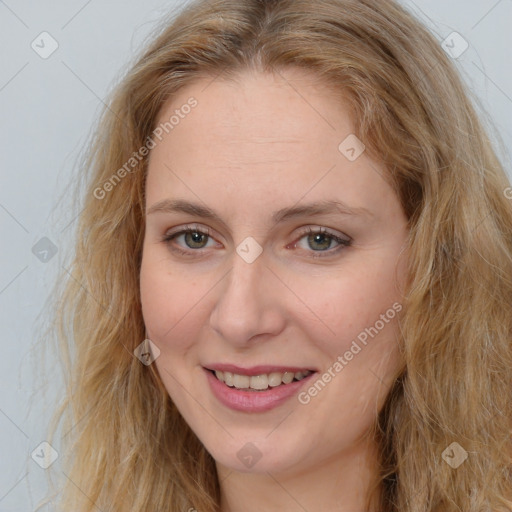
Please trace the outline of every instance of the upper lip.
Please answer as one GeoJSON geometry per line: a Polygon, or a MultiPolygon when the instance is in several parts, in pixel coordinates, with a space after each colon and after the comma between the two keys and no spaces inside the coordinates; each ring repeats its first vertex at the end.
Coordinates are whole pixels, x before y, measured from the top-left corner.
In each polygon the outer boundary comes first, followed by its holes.
{"type": "Polygon", "coordinates": [[[295,373],[308,371],[315,372],[316,370],[310,368],[294,366],[261,365],[245,368],[235,365],[218,363],[220,364],[213,364],[204,366],[206,369],[216,371],[228,372],[241,375],[254,376],[276,372],[283,373],[288,372],[295,373]]]}

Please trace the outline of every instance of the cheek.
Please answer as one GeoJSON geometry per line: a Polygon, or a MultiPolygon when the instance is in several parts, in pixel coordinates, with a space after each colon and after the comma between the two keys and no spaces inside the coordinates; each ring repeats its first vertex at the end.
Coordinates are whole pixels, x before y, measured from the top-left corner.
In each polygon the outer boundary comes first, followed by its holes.
{"type": "Polygon", "coordinates": [[[168,354],[187,351],[194,343],[198,336],[201,329],[206,325],[208,317],[207,310],[207,298],[208,290],[213,285],[208,278],[203,279],[188,275],[187,272],[173,270],[167,260],[149,254],[142,259],[140,278],[140,288],[142,311],[148,337],[157,344],[164,357],[168,354]]]}
{"type": "Polygon", "coordinates": [[[195,387],[197,380],[197,367],[191,371],[192,366],[197,366],[197,351],[194,343],[198,338],[200,329],[205,322],[205,311],[201,299],[206,293],[191,277],[182,272],[173,272],[165,259],[149,256],[143,256],[140,277],[140,290],[143,316],[148,336],[159,348],[160,354],[154,363],[161,379],[169,395],[184,417],[191,417],[194,408],[189,405],[188,393],[183,393],[183,388],[196,395],[195,387]],[[187,364],[190,359],[191,365],[187,364]]]}
{"type": "Polygon", "coordinates": [[[143,257],[140,276],[140,288],[142,311],[144,320],[149,337],[155,341],[159,340],[164,332],[171,327],[173,318],[169,318],[169,314],[176,310],[173,304],[171,307],[171,300],[172,296],[166,286],[166,278],[149,262],[147,257],[143,257]]]}
{"type": "Polygon", "coordinates": [[[170,272],[164,261],[158,261],[150,255],[144,255],[142,260],[140,278],[140,289],[143,317],[149,337],[160,346],[170,335],[175,333],[176,328],[180,325],[180,319],[183,319],[191,308],[193,299],[193,286],[183,278],[170,272]]]}
{"type": "Polygon", "coordinates": [[[401,300],[396,287],[394,266],[383,263],[367,263],[362,261],[348,271],[346,267],[342,273],[338,272],[322,280],[316,280],[313,288],[310,280],[296,281],[296,291],[315,315],[308,314],[308,332],[317,331],[316,338],[320,344],[324,345],[324,352],[329,354],[334,359],[350,348],[352,342],[359,336],[364,339],[364,333],[378,322],[377,326],[379,339],[389,338],[393,334],[396,312],[392,305],[401,300]],[[391,309],[390,314],[386,316],[385,327],[382,329],[381,316],[391,309]]]}

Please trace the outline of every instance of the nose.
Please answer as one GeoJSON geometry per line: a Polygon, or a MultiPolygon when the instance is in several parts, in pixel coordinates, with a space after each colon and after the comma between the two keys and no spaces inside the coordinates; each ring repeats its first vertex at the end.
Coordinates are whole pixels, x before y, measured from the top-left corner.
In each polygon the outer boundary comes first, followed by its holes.
{"type": "Polygon", "coordinates": [[[284,291],[283,286],[275,276],[267,267],[262,253],[253,263],[248,263],[235,253],[233,257],[233,263],[232,268],[216,289],[217,293],[216,301],[210,316],[210,325],[222,338],[233,345],[243,346],[256,337],[277,335],[285,328],[285,316],[282,309],[285,303],[280,300],[280,296],[284,291]]]}

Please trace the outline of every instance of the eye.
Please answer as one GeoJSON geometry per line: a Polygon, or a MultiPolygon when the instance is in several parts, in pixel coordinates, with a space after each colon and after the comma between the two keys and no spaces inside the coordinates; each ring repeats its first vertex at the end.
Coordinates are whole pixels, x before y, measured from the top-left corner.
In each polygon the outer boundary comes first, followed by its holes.
{"type": "Polygon", "coordinates": [[[176,232],[167,234],[162,238],[162,242],[166,243],[173,252],[185,255],[190,256],[192,252],[197,252],[197,249],[203,249],[208,247],[207,244],[211,235],[209,229],[200,229],[197,227],[188,225],[176,232]],[[180,244],[177,246],[172,243],[179,240],[182,239],[184,244],[180,244]]]}
{"type": "MultiPolygon", "coordinates": [[[[187,225],[178,231],[169,233],[162,238],[162,242],[166,243],[173,252],[186,256],[193,257],[197,257],[201,256],[201,249],[205,249],[209,247],[215,247],[215,243],[211,236],[210,231],[206,228],[202,228],[187,225]],[[207,245],[211,238],[213,245],[207,245]],[[182,243],[176,244],[181,239],[182,243]]],[[[330,232],[324,228],[315,229],[308,227],[303,232],[298,241],[291,244],[292,248],[300,247],[300,242],[304,239],[306,243],[306,248],[301,247],[308,252],[317,253],[312,255],[313,258],[326,257],[334,255],[338,253],[345,248],[351,246],[352,240],[343,238],[334,233],[330,232]],[[333,249],[332,246],[333,242],[338,245],[333,249]]]]}
{"type": "MultiPolygon", "coordinates": [[[[346,239],[342,238],[336,234],[330,232],[324,228],[315,229],[308,227],[303,234],[303,235],[299,240],[305,239],[307,247],[317,253],[327,253],[326,256],[330,256],[339,252],[345,248],[350,246],[352,241],[351,239],[346,239]],[[331,250],[333,241],[334,242],[339,245],[332,250],[331,250]]],[[[312,257],[324,257],[324,254],[317,254],[312,257]]],[[[297,247],[300,242],[295,242],[292,247],[297,247]]]]}

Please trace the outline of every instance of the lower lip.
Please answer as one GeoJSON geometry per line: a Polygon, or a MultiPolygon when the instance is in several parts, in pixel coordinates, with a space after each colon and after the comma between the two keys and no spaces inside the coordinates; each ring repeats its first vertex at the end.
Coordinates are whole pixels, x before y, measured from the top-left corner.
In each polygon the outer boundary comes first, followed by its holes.
{"type": "Polygon", "coordinates": [[[217,379],[215,375],[210,371],[205,369],[210,387],[216,398],[224,405],[234,410],[246,412],[262,412],[270,410],[280,405],[293,396],[317,373],[315,372],[311,374],[299,381],[295,381],[291,383],[282,385],[263,391],[244,391],[229,387],[223,382],[217,379]]]}

